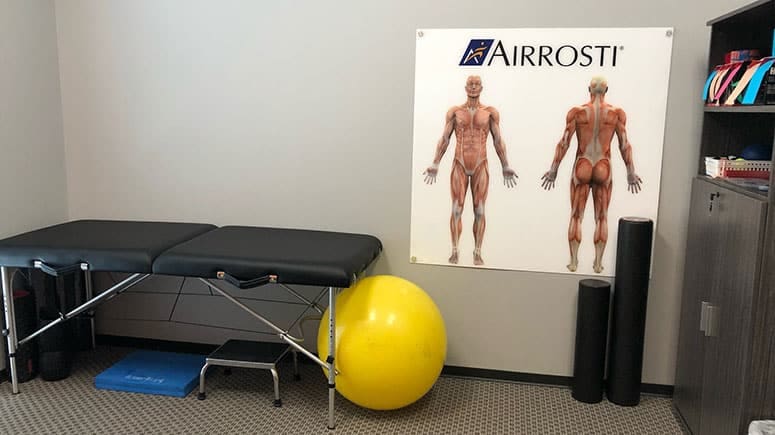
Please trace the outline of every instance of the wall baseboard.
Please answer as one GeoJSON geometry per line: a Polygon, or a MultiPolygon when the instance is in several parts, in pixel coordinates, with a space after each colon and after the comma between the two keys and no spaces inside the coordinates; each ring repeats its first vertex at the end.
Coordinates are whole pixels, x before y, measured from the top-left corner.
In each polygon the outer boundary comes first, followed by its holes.
{"type": "Polygon", "coordinates": [[[176,341],[171,341],[154,339],[123,336],[103,335],[98,334],[94,337],[97,345],[124,347],[151,350],[198,354],[209,354],[216,350],[219,345],[176,341]]]}
{"type": "Polygon", "coordinates": [[[547,375],[499,370],[455,366],[444,366],[442,375],[499,380],[547,385],[565,386],[570,387],[572,378],[563,376],[547,375]]]}
{"type": "MultiPolygon", "coordinates": [[[[506,371],[455,366],[443,366],[442,375],[518,382],[545,385],[551,385],[567,387],[571,385],[572,377],[506,371]]],[[[101,345],[136,348],[141,349],[174,352],[202,354],[208,354],[214,351],[218,345],[141,338],[122,336],[96,335],[96,344],[101,345]]],[[[672,397],[674,389],[672,385],[653,384],[643,383],[641,387],[641,392],[647,394],[672,397]]],[[[5,369],[0,372],[0,379],[9,380],[9,371],[5,369]]],[[[307,358],[299,358],[300,363],[316,364],[307,358]]]]}
{"type": "MultiPolygon", "coordinates": [[[[497,380],[519,382],[535,384],[560,386],[567,387],[571,387],[572,377],[565,376],[547,375],[488,369],[474,368],[454,366],[445,366],[442,372],[443,375],[497,380]]],[[[672,385],[641,383],[641,393],[670,397],[672,397],[674,388],[672,385]]]]}

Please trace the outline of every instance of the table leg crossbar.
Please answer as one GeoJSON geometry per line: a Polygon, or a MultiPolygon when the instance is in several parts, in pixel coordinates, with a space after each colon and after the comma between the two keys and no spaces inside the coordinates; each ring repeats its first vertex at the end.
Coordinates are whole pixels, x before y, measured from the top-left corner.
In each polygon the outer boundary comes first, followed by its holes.
{"type": "MultiPolygon", "coordinates": [[[[303,354],[328,371],[329,403],[328,428],[335,429],[335,382],[338,371],[334,368],[335,330],[335,301],[338,288],[326,287],[311,301],[286,285],[281,286],[307,305],[288,329],[284,330],[232,296],[218,284],[209,279],[199,278],[204,283],[233,303],[269,327],[285,342],[295,350],[303,354]],[[299,344],[303,341],[303,333],[299,324],[302,337],[295,337],[288,332],[299,323],[309,319],[305,314],[311,308],[322,314],[324,310],[318,303],[321,298],[328,291],[330,316],[328,320],[329,340],[328,357],[325,362],[299,344]]],[[[87,272],[86,281],[87,302],[66,313],[60,313],[60,317],[21,340],[17,338],[13,298],[8,267],[2,266],[0,270],[0,277],[5,317],[5,328],[2,332],[7,341],[9,352],[9,367],[12,384],[12,393],[19,393],[16,360],[16,352],[18,348],[46,331],[67,320],[88,311],[148,278],[151,274],[136,273],[131,275],[93,298],[91,277],[87,267],[82,268],[87,272]]]]}
{"type": "Polygon", "coordinates": [[[67,313],[60,313],[60,317],[49,323],[21,340],[17,340],[14,304],[8,267],[0,267],[0,278],[2,282],[2,290],[5,318],[5,328],[3,332],[7,340],[13,394],[19,393],[16,362],[16,352],[19,346],[23,345],[53,327],[90,309],[128,289],[147,278],[150,274],[135,273],[110,288],[67,313]]]}
{"type": "MultiPolygon", "coordinates": [[[[292,293],[307,304],[306,308],[288,329],[284,330],[231,295],[224,289],[210,279],[198,278],[215,291],[275,331],[278,336],[297,351],[303,354],[324,368],[328,370],[329,400],[329,410],[328,429],[335,429],[334,405],[335,397],[335,378],[338,373],[334,368],[335,324],[334,320],[335,298],[338,289],[333,287],[326,287],[312,302],[294,291],[292,293]],[[317,302],[326,290],[328,290],[330,315],[329,320],[329,356],[325,362],[298,343],[303,342],[303,337],[294,337],[289,332],[303,317],[305,313],[310,307],[322,312],[317,302]]],[[[289,287],[282,285],[287,291],[289,287]]]]}

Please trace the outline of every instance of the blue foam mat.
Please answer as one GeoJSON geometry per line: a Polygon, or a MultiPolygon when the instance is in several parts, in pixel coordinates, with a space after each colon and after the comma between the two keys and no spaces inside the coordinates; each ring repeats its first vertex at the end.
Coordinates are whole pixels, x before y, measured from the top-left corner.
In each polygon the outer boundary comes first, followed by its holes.
{"type": "Polygon", "coordinates": [[[187,354],[153,351],[135,351],[95,377],[95,387],[99,389],[142,393],[180,397],[184,397],[193,390],[197,383],[199,374],[205,362],[206,355],[187,354]]]}

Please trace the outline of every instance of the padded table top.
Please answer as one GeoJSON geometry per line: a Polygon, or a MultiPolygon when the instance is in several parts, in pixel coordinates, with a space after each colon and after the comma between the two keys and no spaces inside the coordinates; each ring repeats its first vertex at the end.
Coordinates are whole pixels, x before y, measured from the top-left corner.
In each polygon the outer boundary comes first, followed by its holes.
{"type": "Polygon", "coordinates": [[[310,230],[236,226],[225,226],[206,233],[174,247],[160,255],[154,263],[153,272],[159,274],[217,278],[217,271],[223,271],[241,280],[248,280],[268,275],[277,275],[279,283],[327,286],[343,288],[350,285],[354,274],[362,272],[380,253],[382,245],[378,238],[368,235],[310,230]]]}
{"type": "Polygon", "coordinates": [[[158,255],[171,247],[214,229],[216,226],[209,224],[99,220],[77,220],[44,228],[15,236],[0,241],[0,266],[17,267],[34,267],[34,261],[39,260],[53,267],[68,266],[79,263],[88,263],[92,271],[107,271],[137,273],[151,273],[153,262],[158,255]]]}

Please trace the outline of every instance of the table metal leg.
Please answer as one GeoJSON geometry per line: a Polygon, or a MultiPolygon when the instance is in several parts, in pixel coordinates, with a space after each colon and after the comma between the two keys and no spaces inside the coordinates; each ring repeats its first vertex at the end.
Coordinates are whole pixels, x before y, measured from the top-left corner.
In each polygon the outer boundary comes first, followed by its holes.
{"type": "Polygon", "coordinates": [[[19,392],[18,385],[18,378],[16,362],[17,338],[13,296],[11,286],[10,278],[7,267],[0,267],[0,279],[2,282],[2,290],[4,306],[5,320],[5,326],[4,335],[6,335],[9,355],[9,368],[11,375],[12,387],[12,391],[15,395],[19,392]]]}
{"type": "MultiPolygon", "coordinates": [[[[92,275],[90,270],[85,270],[84,273],[85,290],[87,302],[93,298],[93,284],[92,275]]],[[[90,320],[91,342],[91,348],[95,349],[96,347],[95,328],[94,311],[89,311],[88,316],[90,320]]]]}
{"type": "Polygon", "coordinates": [[[280,398],[279,387],[279,376],[277,371],[274,367],[270,369],[273,379],[275,399],[273,403],[275,407],[282,407],[282,402],[280,398]]]}
{"type": "Polygon", "coordinates": [[[329,291],[329,349],[327,361],[328,365],[329,395],[329,414],[328,429],[335,429],[335,383],[336,375],[334,362],[335,360],[335,309],[336,289],[330,286],[329,291]]]}
{"type": "Polygon", "coordinates": [[[205,385],[205,381],[206,373],[210,365],[207,361],[203,366],[200,372],[199,389],[198,397],[197,395],[198,400],[205,400],[206,398],[205,385]]]}

